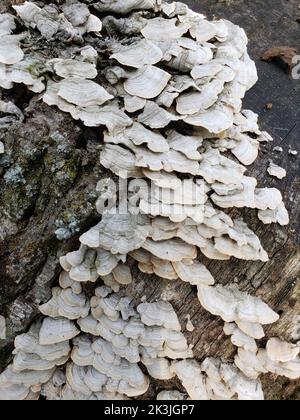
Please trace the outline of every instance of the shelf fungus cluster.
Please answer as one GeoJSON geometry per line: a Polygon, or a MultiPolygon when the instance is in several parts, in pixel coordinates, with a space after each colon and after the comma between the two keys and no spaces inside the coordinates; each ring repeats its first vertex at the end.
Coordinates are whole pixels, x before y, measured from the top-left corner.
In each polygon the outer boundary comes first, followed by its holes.
{"type": "Polygon", "coordinates": [[[26,0],[23,4],[13,6],[13,8],[24,23],[26,27],[36,29],[40,32],[42,36],[48,40],[58,37],[72,38],[71,39],[76,40],[85,34],[91,32],[97,34],[101,33],[102,25],[101,20],[96,16],[90,13],[88,6],[82,3],[72,3],[63,5],[61,10],[57,9],[52,3],[41,8],[36,4],[26,0]]]}
{"type": "Polygon", "coordinates": [[[300,358],[298,357],[300,350],[300,346],[281,341],[277,338],[272,338],[268,341],[266,349],[258,349],[253,338],[253,344],[250,340],[238,327],[228,323],[225,328],[225,332],[232,335],[233,342],[238,348],[238,354],[235,359],[235,363],[225,363],[218,359],[206,358],[202,364],[190,359],[172,362],[172,369],[176,374],[186,391],[186,395],[176,390],[170,391],[162,391],[157,395],[157,399],[174,400],[183,400],[187,399],[200,400],[263,400],[264,396],[262,386],[258,378],[261,373],[266,373],[271,372],[277,375],[282,375],[292,379],[299,379],[300,371],[300,358]]]}
{"type": "Polygon", "coordinates": [[[186,360],[174,363],[173,368],[186,391],[190,399],[197,400],[263,400],[263,394],[262,387],[259,381],[251,379],[244,375],[234,364],[224,363],[217,359],[213,359],[207,358],[201,365],[194,360],[186,360]]]}
{"type": "MultiPolygon", "coordinates": [[[[100,163],[112,176],[98,182],[96,207],[100,222],[80,236],[80,248],[60,258],[62,270],[58,285],[52,289],[52,298],[40,307],[42,317],[33,324],[29,332],[16,338],[13,363],[0,375],[0,399],[37,399],[42,397],[50,400],[103,399],[120,399],[133,398],[147,393],[151,379],[166,380],[178,377],[186,391],[161,391],[157,399],[264,399],[259,375],[268,372],[293,378],[300,377],[299,346],[271,338],[264,350],[256,343],[266,335],[262,326],[274,323],[280,318],[266,303],[232,286],[215,285],[215,279],[198,257],[202,254],[209,259],[226,261],[233,257],[241,260],[267,262],[269,258],[258,237],[241,218],[231,218],[226,209],[256,208],[261,222],[288,225],[289,217],[279,189],[260,187],[256,179],[247,175],[247,167],[257,159],[261,142],[273,141],[258,125],[258,116],[242,107],[243,96],[257,81],[256,67],[247,52],[247,36],[241,28],[225,20],[210,21],[181,3],[168,3],[158,0],[101,0],[90,4],[68,2],[60,7],[52,5],[41,7],[29,1],[13,7],[15,15],[0,15],[0,87],[10,90],[14,83],[23,83],[49,106],[53,106],[89,127],[99,128],[99,142],[103,131],[100,163]],[[146,274],[154,274],[165,280],[180,280],[196,288],[201,306],[225,322],[224,331],[238,349],[234,364],[208,358],[200,365],[193,357],[192,349],[183,334],[174,307],[167,301],[144,302],[134,305],[128,291],[134,279],[133,264],[146,274]],[[60,39],[65,45],[63,56],[53,56],[48,59],[29,47],[31,36],[49,41],[60,39]],[[17,34],[16,20],[23,31],[17,34]],[[119,187],[112,181],[119,177],[119,187]]],[[[15,106],[0,101],[0,112],[22,119],[15,106]]],[[[269,173],[280,177],[284,175],[274,164],[269,173]]],[[[197,325],[188,318],[188,330],[197,332],[197,325]]]]}
{"type": "Polygon", "coordinates": [[[138,396],[147,392],[150,382],[150,377],[162,380],[168,380],[175,376],[171,366],[171,361],[180,360],[193,357],[193,353],[181,331],[181,327],[176,314],[171,304],[167,302],[141,303],[135,309],[128,297],[113,293],[108,286],[97,287],[89,301],[77,286],[74,291],[64,281],[61,287],[53,289],[53,298],[40,308],[42,314],[47,315],[44,319],[33,324],[29,332],[16,337],[13,363],[0,375],[0,399],[38,399],[41,395],[49,400],[75,400],[124,399],[138,396]],[[144,364],[147,374],[140,368],[140,364],[144,364]]]}

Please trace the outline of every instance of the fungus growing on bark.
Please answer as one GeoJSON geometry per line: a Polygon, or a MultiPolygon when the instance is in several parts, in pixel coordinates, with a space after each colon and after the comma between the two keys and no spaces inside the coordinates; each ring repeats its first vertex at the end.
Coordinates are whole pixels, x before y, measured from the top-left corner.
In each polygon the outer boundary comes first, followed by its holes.
{"type": "MultiPolygon", "coordinates": [[[[130,299],[112,293],[111,289],[102,287],[95,290],[95,295],[91,300],[91,313],[83,318],[76,314],[81,332],[80,336],[74,338],[80,332],[71,321],[64,318],[58,318],[55,311],[40,324],[34,324],[30,332],[16,338],[14,363],[0,376],[0,399],[21,390],[14,398],[24,400],[33,385],[39,385],[38,392],[50,399],[69,399],[71,393],[74,399],[83,395],[90,398],[110,399],[113,395],[118,399],[125,397],[133,397],[144,394],[149,386],[149,379],[141,370],[138,363],[143,363],[152,377],[163,380],[173,378],[169,359],[180,359],[192,357],[192,352],[183,336],[177,316],[171,305],[167,302],[141,303],[135,311],[130,299]],[[60,372],[66,374],[55,379],[58,373],[54,367],[63,365],[60,372]],[[89,333],[88,337],[82,333],[89,333]],[[71,348],[71,361],[69,360],[71,348]]],[[[65,291],[61,288],[61,293],[55,292],[58,296],[65,291]]],[[[53,305],[53,298],[48,305],[53,305]]]]}
{"type": "Polygon", "coordinates": [[[175,391],[162,391],[157,395],[156,399],[159,400],[165,401],[170,400],[170,401],[181,400],[185,400],[187,399],[186,395],[178,391],[174,390],[175,391]]]}
{"type": "Polygon", "coordinates": [[[12,6],[13,8],[25,24],[25,25],[34,29],[37,28],[40,32],[42,36],[49,40],[56,36],[60,32],[71,38],[80,37],[86,33],[92,32],[99,35],[102,28],[102,24],[99,18],[91,14],[87,6],[80,3],[76,3],[68,5],[64,5],[62,14],[53,4],[45,6],[42,9],[32,2],[26,1],[24,4],[12,6]]]}
{"type": "Polygon", "coordinates": [[[240,348],[240,347],[246,350],[246,351],[250,351],[254,352],[258,349],[255,341],[254,338],[248,336],[248,335],[238,328],[236,324],[232,323],[226,323],[224,327],[224,330],[225,334],[231,336],[231,341],[233,345],[240,348]]]}
{"type": "Polygon", "coordinates": [[[268,172],[270,175],[279,179],[282,179],[286,177],[287,173],[285,169],[280,167],[273,162],[271,161],[268,168],[268,172]]]}
{"type": "Polygon", "coordinates": [[[236,357],[235,358],[235,363],[242,372],[250,378],[258,378],[259,374],[271,372],[276,375],[284,376],[291,379],[297,379],[300,375],[300,367],[299,346],[295,346],[290,343],[281,341],[277,338],[273,338],[268,341],[266,349],[260,349],[256,352],[248,351],[240,348],[236,357]]]}
{"type": "Polygon", "coordinates": [[[219,316],[227,323],[239,321],[255,324],[268,325],[278,321],[279,317],[271,308],[259,299],[249,295],[249,294],[241,292],[234,286],[225,287],[220,285],[214,287],[201,285],[203,286],[198,286],[198,297],[203,307],[211,313],[219,316]]]}
{"type": "Polygon", "coordinates": [[[284,342],[277,338],[273,338],[268,341],[266,348],[268,357],[274,362],[280,362],[285,363],[290,362],[297,358],[300,352],[300,346],[291,344],[292,343],[284,342]]]}
{"type": "Polygon", "coordinates": [[[263,400],[263,394],[261,385],[258,380],[250,379],[243,374],[232,364],[225,364],[216,359],[206,359],[201,365],[193,360],[186,360],[179,362],[173,362],[172,366],[183,386],[186,390],[190,398],[196,400],[263,400]]]}
{"type": "Polygon", "coordinates": [[[60,343],[71,339],[77,336],[80,332],[76,327],[74,323],[65,318],[57,318],[53,319],[49,317],[44,319],[39,333],[39,343],[42,345],[48,345],[60,343]]]}
{"type": "Polygon", "coordinates": [[[98,75],[97,70],[95,64],[93,63],[71,59],[53,59],[49,64],[57,75],[65,79],[75,78],[84,79],[93,79],[98,75]]]}

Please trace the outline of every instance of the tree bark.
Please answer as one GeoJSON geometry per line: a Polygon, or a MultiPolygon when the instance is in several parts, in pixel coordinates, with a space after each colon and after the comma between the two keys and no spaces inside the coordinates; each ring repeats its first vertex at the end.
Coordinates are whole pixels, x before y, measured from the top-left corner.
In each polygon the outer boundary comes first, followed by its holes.
{"type": "MultiPolygon", "coordinates": [[[[88,129],[65,114],[40,102],[24,89],[18,86],[10,91],[2,91],[2,99],[12,99],[25,113],[25,122],[12,124],[7,130],[1,132],[0,139],[5,145],[5,155],[0,156],[0,313],[7,319],[7,340],[0,340],[0,370],[10,362],[14,336],[26,330],[38,314],[38,305],[48,300],[59,273],[59,256],[79,246],[78,236],[99,220],[95,210],[95,187],[98,180],[106,175],[99,163],[99,154],[101,150],[101,133],[99,129],[88,129]],[[65,239],[58,240],[55,233],[59,228],[65,239]]],[[[223,2],[190,0],[184,2],[199,12],[227,18],[245,28],[250,39],[249,46],[251,56],[257,61],[260,81],[248,95],[244,106],[260,113],[261,126],[275,137],[275,143],[263,146],[258,160],[248,171],[249,176],[256,176],[260,187],[273,186],[281,190],[291,218],[290,226],[284,228],[273,225],[266,226],[259,222],[254,211],[234,211],[234,215],[242,215],[253,231],[257,233],[270,256],[269,263],[239,261],[234,259],[229,262],[217,262],[202,258],[219,284],[237,283],[239,289],[261,298],[282,316],[280,321],[267,329],[267,338],[274,336],[293,342],[300,341],[300,323],[299,204],[299,157],[289,154],[289,148],[297,150],[300,132],[300,84],[274,65],[260,62],[259,57],[269,46],[280,45],[296,46],[299,39],[299,24],[295,21],[298,1],[271,0],[233,1],[230,6],[223,2]],[[282,182],[267,176],[267,166],[270,159],[287,169],[288,175],[282,182]],[[281,146],[284,151],[280,155],[272,150],[276,146],[281,146]],[[266,103],[273,103],[273,110],[265,110],[266,103]]],[[[195,356],[200,362],[206,357],[219,357],[232,361],[236,350],[222,331],[223,322],[207,313],[200,305],[194,288],[179,281],[167,282],[156,277],[142,274],[134,266],[134,283],[127,288],[126,293],[139,301],[143,295],[149,300],[167,296],[179,315],[185,333],[190,343],[194,345],[195,356]],[[185,331],[186,315],[190,316],[196,329],[192,333],[185,331]]],[[[300,399],[300,382],[267,375],[262,378],[266,399],[300,399]]],[[[146,396],[141,398],[154,398],[161,389],[180,389],[180,384],[155,382],[146,396]]],[[[9,2],[2,2],[1,13],[9,2]]]]}

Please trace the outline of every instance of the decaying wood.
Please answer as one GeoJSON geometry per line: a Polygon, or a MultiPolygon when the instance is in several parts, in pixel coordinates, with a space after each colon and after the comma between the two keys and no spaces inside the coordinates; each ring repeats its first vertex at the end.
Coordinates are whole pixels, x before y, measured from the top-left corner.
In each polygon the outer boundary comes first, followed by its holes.
{"type": "Polygon", "coordinates": [[[286,68],[290,73],[295,66],[294,57],[298,54],[298,50],[296,48],[286,47],[282,46],[284,47],[274,47],[270,48],[266,51],[265,51],[261,57],[262,60],[267,62],[279,60],[286,68]]]}
{"type": "MultiPolygon", "coordinates": [[[[11,126],[2,139],[6,146],[6,156],[0,158],[0,312],[7,320],[7,340],[0,342],[0,369],[6,366],[9,361],[15,335],[27,329],[38,313],[37,306],[49,299],[51,286],[56,282],[59,271],[58,255],[77,248],[79,235],[98,221],[95,210],[95,186],[100,177],[105,175],[98,161],[98,155],[101,148],[101,131],[94,129],[87,129],[61,112],[35,101],[26,91],[18,88],[6,93],[8,99],[12,97],[21,109],[25,111],[26,121],[11,126]],[[58,228],[65,229],[65,240],[59,241],[54,234],[58,228]]],[[[299,26],[294,20],[294,13],[298,6],[298,1],[273,0],[245,2],[241,0],[232,3],[228,6],[207,0],[200,2],[192,0],[185,2],[198,11],[227,17],[246,29],[250,38],[250,50],[258,63],[260,82],[248,95],[246,106],[262,114],[261,121],[263,128],[275,136],[275,142],[264,147],[259,159],[248,173],[257,178],[261,187],[265,186],[266,171],[270,157],[279,165],[287,169],[288,175],[282,181],[268,178],[268,184],[282,190],[291,218],[290,227],[266,226],[257,221],[255,212],[250,210],[243,212],[250,227],[257,233],[270,256],[269,263],[237,261],[217,262],[201,257],[219,284],[237,283],[240,289],[262,298],[275,310],[281,314],[281,320],[268,329],[267,338],[274,336],[293,342],[300,341],[300,278],[299,217],[300,197],[299,156],[291,156],[288,152],[289,148],[299,150],[300,85],[274,66],[259,62],[260,55],[273,43],[292,45],[299,35],[299,26]],[[267,101],[273,104],[272,110],[262,112],[267,101]],[[283,147],[282,155],[272,150],[275,146],[283,147]]],[[[208,356],[232,359],[235,349],[223,332],[223,323],[200,308],[195,289],[179,281],[167,282],[156,277],[142,274],[134,266],[134,283],[127,288],[126,293],[134,296],[137,302],[145,295],[148,300],[167,297],[179,314],[183,329],[190,342],[194,345],[195,357],[201,360],[208,356]],[[191,316],[195,330],[191,332],[185,331],[187,314],[191,316]]],[[[266,375],[263,380],[266,399],[300,399],[300,383],[266,375]]],[[[144,398],[153,398],[162,389],[174,389],[174,382],[168,384],[156,382],[154,386],[144,398]]]]}

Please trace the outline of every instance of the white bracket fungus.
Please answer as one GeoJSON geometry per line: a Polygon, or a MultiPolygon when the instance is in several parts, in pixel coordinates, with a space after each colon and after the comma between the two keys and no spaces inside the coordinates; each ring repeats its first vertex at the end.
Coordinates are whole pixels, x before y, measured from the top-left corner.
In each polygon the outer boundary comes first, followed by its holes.
{"type": "Polygon", "coordinates": [[[105,0],[101,0],[94,4],[94,7],[100,12],[110,12],[118,14],[127,14],[132,11],[137,10],[153,10],[156,6],[157,0],[115,0],[108,2],[105,0]]]}
{"type": "MultiPolygon", "coordinates": [[[[143,303],[138,306],[138,313],[131,304],[131,300],[115,294],[108,288],[102,287],[95,290],[95,295],[91,299],[91,314],[76,313],[77,324],[83,333],[88,333],[89,336],[82,334],[75,338],[80,332],[74,323],[65,318],[57,318],[57,312],[53,311],[50,316],[39,323],[34,324],[29,332],[16,338],[13,364],[0,375],[0,399],[26,399],[34,387],[35,392],[49,399],[118,399],[143,395],[149,387],[149,377],[144,374],[140,368],[139,363],[143,363],[151,377],[163,380],[171,379],[174,375],[169,359],[173,360],[190,358],[193,354],[183,334],[175,311],[168,302],[143,303]],[[55,369],[62,366],[60,372],[55,369]]],[[[60,296],[66,289],[56,290],[55,295],[60,296]]],[[[56,306],[51,299],[48,305],[56,306]]],[[[67,312],[66,307],[62,306],[63,310],[67,312]]]]}
{"type": "Polygon", "coordinates": [[[227,287],[219,285],[214,287],[201,285],[202,286],[198,286],[198,295],[201,305],[207,310],[214,315],[220,316],[224,321],[228,323],[241,321],[246,323],[266,325],[274,323],[279,320],[279,316],[267,305],[259,299],[239,291],[235,286],[231,286],[227,287]]]}
{"type": "Polygon", "coordinates": [[[24,4],[12,6],[13,8],[26,25],[34,29],[37,28],[45,39],[50,39],[56,36],[57,32],[64,32],[71,38],[79,37],[89,32],[99,34],[102,28],[102,24],[100,19],[90,13],[88,8],[85,4],[77,3],[63,6],[63,13],[59,13],[59,10],[53,5],[49,5],[42,8],[31,2],[25,0],[24,4]]]}
{"type": "Polygon", "coordinates": [[[270,372],[276,375],[284,376],[294,380],[299,378],[300,374],[300,369],[299,346],[273,338],[268,341],[266,349],[259,349],[258,351],[254,352],[239,348],[238,353],[235,359],[235,363],[244,374],[251,378],[256,379],[260,374],[270,372]]]}
{"type": "Polygon", "coordinates": [[[297,358],[300,352],[300,346],[291,344],[291,343],[284,342],[277,338],[273,338],[268,341],[266,348],[268,357],[274,362],[280,362],[285,363],[290,362],[297,358]]]}
{"type": "Polygon", "coordinates": [[[285,169],[280,167],[273,162],[271,161],[268,168],[268,172],[270,175],[279,179],[282,179],[286,177],[287,173],[285,169]]]}
{"type": "Polygon", "coordinates": [[[39,333],[39,343],[42,345],[48,345],[60,343],[71,339],[77,336],[81,332],[77,328],[75,324],[65,318],[53,318],[53,319],[49,317],[44,319],[39,333]]]}
{"type": "Polygon", "coordinates": [[[179,392],[179,391],[173,390],[175,391],[162,391],[158,394],[156,398],[157,400],[168,401],[168,400],[172,401],[181,400],[185,400],[187,399],[185,394],[179,392]]]}
{"type": "Polygon", "coordinates": [[[225,323],[224,329],[224,333],[227,335],[231,336],[231,341],[234,346],[244,348],[246,351],[250,351],[255,352],[258,350],[256,342],[253,338],[248,336],[248,335],[238,328],[236,324],[232,323],[225,323]]]}
{"type": "Polygon", "coordinates": [[[191,316],[189,314],[187,317],[187,321],[186,328],[188,332],[192,332],[195,331],[195,327],[192,322],[191,320],[191,316]]]}
{"type": "Polygon", "coordinates": [[[188,360],[175,363],[172,366],[191,400],[263,400],[262,386],[258,380],[249,379],[232,364],[225,364],[216,359],[206,359],[201,366],[195,361],[188,360]]]}

